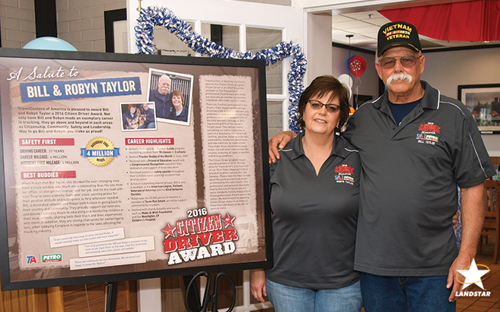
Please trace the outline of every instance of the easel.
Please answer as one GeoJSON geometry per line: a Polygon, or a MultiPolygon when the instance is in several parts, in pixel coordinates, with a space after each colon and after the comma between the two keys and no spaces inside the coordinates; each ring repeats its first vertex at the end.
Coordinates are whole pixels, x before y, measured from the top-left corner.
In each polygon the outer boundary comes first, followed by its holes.
{"type": "Polygon", "coordinates": [[[105,284],[108,288],[107,295],[106,310],[104,311],[109,312],[115,312],[116,310],[117,292],[118,282],[106,282],[105,284]]]}
{"type": "Polygon", "coordinates": [[[235,285],[231,277],[225,272],[216,273],[213,285],[213,292],[209,293],[212,287],[211,280],[211,275],[205,271],[201,271],[193,276],[184,276],[185,283],[189,280],[188,284],[186,286],[185,303],[186,309],[190,312],[208,312],[208,304],[212,303],[212,312],[218,312],[217,300],[218,294],[218,279],[223,276],[227,278],[231,285],[232,302],[227,312],[233,311],[236,299],[236,292],[235,285]],[[197,277],[206,277],[206,282],[204,294],[202,302],[200,302],[200,295],[198,292],[198,286],[196,280],[197,277]]]}
{"type": "Polygon", "coordinates": [[[194,287],[188,290],[188,286],[192,279],[193,279],[194,275],[184,275],[183,278],[184,283],[186,291],[185,297],[186,296],[190,297],[187,303],[189,305],[185,307],[190,309],[193,310],[197,309],[199,304],[200,300],[199,292],[194,290],[198,288],[196,281],[197,280],[193,281],[194,285],[194,287]],[[189,295],[186,293],[190,292],[190,294],[189,295]]]}

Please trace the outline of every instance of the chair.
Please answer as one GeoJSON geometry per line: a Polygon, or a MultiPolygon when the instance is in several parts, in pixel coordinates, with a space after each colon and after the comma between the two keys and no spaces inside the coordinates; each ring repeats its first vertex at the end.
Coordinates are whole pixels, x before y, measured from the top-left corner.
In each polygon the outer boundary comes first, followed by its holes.
{"type": "Polygon", "coordinates": [[[498,254],[500,242],[500,187],[498,181],[488,179],[484,181],[484,185],[485,217],[483,228],[481,232],[480,248],[482,243],[482,237],[486,235],[486,241],[491,234],[495,239],[494,260],[495,265],[498,259],[498,254]]]}

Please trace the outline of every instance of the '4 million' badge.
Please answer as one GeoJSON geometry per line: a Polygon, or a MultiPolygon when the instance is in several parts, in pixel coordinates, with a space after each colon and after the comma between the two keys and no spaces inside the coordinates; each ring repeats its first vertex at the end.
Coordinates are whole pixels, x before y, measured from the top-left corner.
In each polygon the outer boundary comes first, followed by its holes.
{"type": "Polygon", "coordinates": [[[119,156],[119,148],[115,148],[112,142],[105,138],[101,137],[97,137],[88,142],[86,148],[81,148],[81,155],[89,160],[93,164],[97,166],[104,166],[110,163],[113,159],[115,157],[119,156]]]}

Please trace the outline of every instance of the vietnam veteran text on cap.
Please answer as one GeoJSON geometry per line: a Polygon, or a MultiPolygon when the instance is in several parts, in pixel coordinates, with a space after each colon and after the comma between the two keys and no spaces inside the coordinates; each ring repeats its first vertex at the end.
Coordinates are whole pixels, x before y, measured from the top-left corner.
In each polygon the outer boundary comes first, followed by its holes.
{"type": "Polygon", "coordinates": [[[377,46],[377,56],[381,55],[388,49],[395,46],[406,46],[416,51],[417,52],[421,51],[421,46],[417,30],[414,26],[408,23],[404,22],[396,21],[398,22],[391,22],[384,25],[379,29],[377,46]]]}

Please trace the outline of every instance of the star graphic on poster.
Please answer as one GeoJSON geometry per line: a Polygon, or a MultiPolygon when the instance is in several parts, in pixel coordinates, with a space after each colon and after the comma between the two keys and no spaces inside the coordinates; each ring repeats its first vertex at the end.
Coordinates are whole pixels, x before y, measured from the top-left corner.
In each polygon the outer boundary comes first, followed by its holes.
{"type": "Polygon", "coordinates": [[[483,283],[482,285],[481,277],[489,272],[489,268],[488,270],[478,270],[478,268],[476,264],[475,259],[473,259],[470,268],[467,270],[459,270],[457,271],[466,277],[463,288],[464,289],[471,285],[471,284],[475,284],[484,290],[483,283]]]}
{"type": "Polygon", "coordinates": [[[171,226],[167,223],[165,228],[160,231],[163,231],[165,234],[165,239],[169,237],[171,234],[172,238],[174,236],[173,232],[177,229],[174,227],[169,227],[171,226]]]}
{"type": "Polygon", "coordinates": [[[229,217],[231,216],[227,213],[225,218],[223,220],[225,223],[225,228],[226,228],[230,225],[234,227],[233,221],[235,220],[235,217],[229,217]]]}

